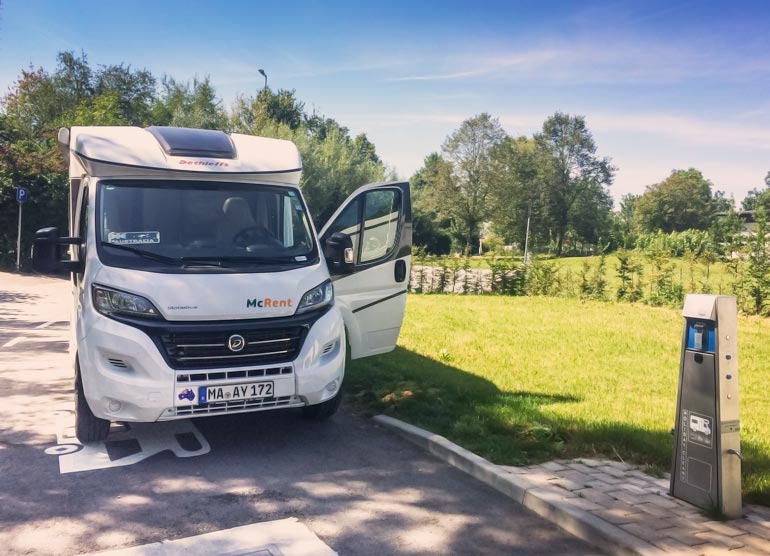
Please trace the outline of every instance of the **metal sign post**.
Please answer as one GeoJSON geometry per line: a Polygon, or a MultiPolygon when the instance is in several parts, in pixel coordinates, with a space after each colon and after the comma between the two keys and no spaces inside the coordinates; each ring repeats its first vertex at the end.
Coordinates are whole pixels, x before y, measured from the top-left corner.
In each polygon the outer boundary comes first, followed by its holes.
{"type": "Polygon", "coordinates": [[[17,187],[16,198],[19,205],[18,229],[17,234],[16,266],[17,271],[20,271],[21,240],[22,220],[22,213],[23,203],[28,200],[29,192],[27,188],[21,187],[17,187]]]}

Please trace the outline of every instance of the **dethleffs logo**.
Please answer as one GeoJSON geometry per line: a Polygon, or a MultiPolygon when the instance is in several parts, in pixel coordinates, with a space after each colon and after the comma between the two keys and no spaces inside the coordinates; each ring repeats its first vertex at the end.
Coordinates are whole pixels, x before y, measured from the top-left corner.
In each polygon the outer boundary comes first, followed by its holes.
{"type": "Polygon", "coordinates": [[[246,300],[246,304],[247,308],[277,308],[292,307],[292,300],[288,298],[284,299],[275,299],[267,297],[263,299],[255,298],[246,300]]]}
{"type": "Polygon", "coordinates": [[[218,161],[194,160],[188,160],[182,159],[178,161],[179,166],[180,165],[209,166],[222,167],[228,167],[229,163],[218,161]]]}

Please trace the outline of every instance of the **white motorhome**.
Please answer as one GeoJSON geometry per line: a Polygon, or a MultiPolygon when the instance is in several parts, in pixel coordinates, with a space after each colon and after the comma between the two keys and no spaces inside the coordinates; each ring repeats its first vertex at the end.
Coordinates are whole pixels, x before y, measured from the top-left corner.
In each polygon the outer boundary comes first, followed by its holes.
{"type": "Polygon", "coordinates": [[[73,299],[71,351],[75,373],[76,433],[82,443],[105,439],[112,422],[145,422],[292,407],[301,408],[307,417],[323,419],[334,413],[339,404],[348,344],[351,359],[389,352],[395,347],[403,317],[410,263],[411,233],[410,191],[407,183],[366,184],[349,196],[317,234],[298,185],[303,164],[295,144],[287,141],[214,131],[164,127],[74,127],[61,129],[58,141],[69,163],[69,237],[60,237],[57,228],[38,230],[33,249],[33,266],[41,272],[71,271],[73,299]],[[69,261],[59,254],[69,247],[69,261]]]}

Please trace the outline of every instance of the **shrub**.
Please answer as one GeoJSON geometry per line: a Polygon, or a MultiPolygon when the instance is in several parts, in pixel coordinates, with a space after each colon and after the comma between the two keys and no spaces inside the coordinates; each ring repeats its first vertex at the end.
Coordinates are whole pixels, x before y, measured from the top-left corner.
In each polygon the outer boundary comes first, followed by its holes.
{"type": "Polygon", "coordinates": [[[501,258],[486,259],[491,271],[491,291],[505,295],[526,295],[525,283],[526,273],[523,264],[517,264],[513,259],[501,258]]]}
{"type": "Polygon", "coordinates": [[[543,296],[558,296],[563,295],[561,278],[558,269],[551,263],[543,262],[537,259],[533,259],[527,267],[526,282],[526,290],[528,295],[543,296]]]}
{"type": "Polygon", "coordinates": [[[616,294],[616,299],[620,301],[635,302],[641,300],[643,296],[641,276],[642,278],[642,265],[633,255],[629,250],[621,249],[616,254],[618,261],[617,275],[620,281],[620,285],[616,294]]]}

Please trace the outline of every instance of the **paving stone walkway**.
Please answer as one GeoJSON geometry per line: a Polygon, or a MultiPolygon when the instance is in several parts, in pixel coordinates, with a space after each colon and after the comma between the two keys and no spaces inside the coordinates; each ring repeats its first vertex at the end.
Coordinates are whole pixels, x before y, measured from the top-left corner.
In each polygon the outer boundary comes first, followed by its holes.
{"type": "Polygon", "coordinates": [[[652,477],[633,467],[620,462],[582,459],[572,461],[553,461],[540,465],[525,467],[499,466],[509,473],[523,475],[527,480],[560,496],[561,500],[576,510],[587,512],[660,549],[662,554],[674,554],[678,556],[737,556],[741,555],[770,556],[770,508],[744,504],[744,518],[735,520],[717,521],[707,516],[698,508],[668,495],[669,479],[652,477]]]}

